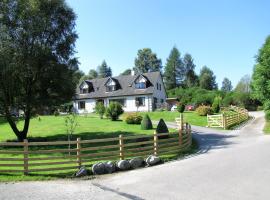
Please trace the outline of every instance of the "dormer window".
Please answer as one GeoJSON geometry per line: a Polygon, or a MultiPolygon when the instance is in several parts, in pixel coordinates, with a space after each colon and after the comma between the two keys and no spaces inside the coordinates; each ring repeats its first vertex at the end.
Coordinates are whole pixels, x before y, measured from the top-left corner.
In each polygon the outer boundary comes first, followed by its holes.
{"type": "Polygon", "coordinates": [[[116,89],[115,85],[110,85],[112,86],[106,86],[106,92],[111,92],[116,90],[116,89]]]}
{"type": "Polygon", "coordinates": [[[145,89],[146,87],[146,83],[144,82],[140,82],[142,83],[136,83],[135,86],[136,89],[145,89]]]}
{"type": "Polygon", "coordinates": [[[135,88],[138,89],[145,89],[146,87],[147,81],[143,76],[139,76],[135,81],[135,88]]]}
{"type": "Polygon", "coordinates": [[[84,81],[80,86],[80,94],[85,94],[90,93],[93,89],[92,88],[92,84],[89,82],[84,81]]]}
{"type": "Polygon", "coordinates": [[[106,87],[106,92],[111,92],[116,90],[117,89],[116,85],[117,86],[116,82],[111,78],[109,78],[105,85],[106,87]]]}

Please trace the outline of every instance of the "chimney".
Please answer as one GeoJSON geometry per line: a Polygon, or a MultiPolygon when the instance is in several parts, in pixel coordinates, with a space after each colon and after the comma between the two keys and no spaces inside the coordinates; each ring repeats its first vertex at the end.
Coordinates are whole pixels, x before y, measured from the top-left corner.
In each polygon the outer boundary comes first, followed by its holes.
{"type": "Polygon", "coordinates": [[[131,70],[131,75],[134,76],[135,75],[135,71],[133,70],[131,70]]]}

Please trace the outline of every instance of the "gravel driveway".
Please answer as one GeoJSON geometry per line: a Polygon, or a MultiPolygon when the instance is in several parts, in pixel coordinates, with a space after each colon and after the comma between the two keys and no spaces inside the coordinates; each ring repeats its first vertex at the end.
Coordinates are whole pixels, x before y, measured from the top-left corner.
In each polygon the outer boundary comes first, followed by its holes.
{"type": "Polygon", "coordinates": [[[262,131],[264,124],[263,112],[253,112],[254,119],[241,129],[232,131],[219,131],[211,129],[199,127],[193,127],[195,137],[198,141],[200,145],[200,149],[198,153],[185,159],[168,163],[154,167],[141,169],[132,171],[105,176],[92,180],[33,182],[5,183],[0,183],[0,199],[42,199],[46,200],[55,199],[114,199],[118,200],[125,199],[141,200],[144,199],[163,199],[168,200],[172,199],[191,200],[226,200],[231,199],[235,200],[239,199],[248,200],[263,200],[270,199],[269,185],[270,181],[270,136],[263,135],[262,131]]]}

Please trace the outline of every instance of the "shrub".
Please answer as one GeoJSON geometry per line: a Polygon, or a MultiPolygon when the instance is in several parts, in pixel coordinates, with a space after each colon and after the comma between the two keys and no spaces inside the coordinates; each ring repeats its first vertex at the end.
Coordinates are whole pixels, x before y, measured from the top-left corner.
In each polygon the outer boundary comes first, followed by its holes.
{"type": "Polygon", "coordinates": [[[179,113],[183,113],[185,110],[185,105],[182,103],[178,103],[177,106],[177,110],[179,113]]]}
{"type": "Polygon", "coordinates": [[[209,106],[199,106],[196,110],[197,114],[201,116],[206,116],[208,114],[213,114],[212,108],[209,106]]]}
{"type": "Polygon", "coordinates": [[[137,114],[138,113],[134,113],[132,114],[128,114],[125,119],[126,123],[129,124],[141,124],[142,118],[143,117],[137,114]]]}
{"type": "Polygon", "coordinates": [[[141,129],[144,130],[148,130],[153,129],[152,123],[150,117],[146,114],[143,118],[141,124],[141,129]]]}
{"type": "Polygon", "coordinates": [[[156,131],[158,133],[168,133],[169,131],[166,124],[163,119],[160,119],[160,120],[157,126],[156,131]]]}
{"type": "Polygon", "coordinates": [[[54,111],[54,116],[59,116],[60,114],[61,113],[57,110],[54,111]]]}
{"type": "Polygon", "coordinates": [[[215,97],[214,101],[212,105],[212,109],[214,113],[219,113],[220,111],[220,106],[222,99],[221,97],[215,97]]]}
{"type": "Polygon", "coordinates": [[[270,121],[270,110],[266,110],[268,111],[265,111],[265,119],[268,121],[270,121]]]}
{"type": "Polygon", "coordinates": [[[94,111],[95,109],[95,113],[96,113],[100,116],[100,120],[101,118],[102,120],[105,113],[106,109],[103,103],[102,102],[98,102],[96,105],[94,111]]]}
{"type": "Polygon", "coordinates": [[[264,106],[263,104],[264,108],[265,111],[270,110],[270,100],[266,100],[268,101],[265,101],[264,106]]]}
{"type": "Polygon", "coordinates": [[[108,105],[110,106],[106,109],[106,116],[110,118],[112,121],[116,121],[119,117],[120,115],[124,113],[124,109],[123,111],[122,106],[120,103],[116,102],[112,102],[108,105]]]}

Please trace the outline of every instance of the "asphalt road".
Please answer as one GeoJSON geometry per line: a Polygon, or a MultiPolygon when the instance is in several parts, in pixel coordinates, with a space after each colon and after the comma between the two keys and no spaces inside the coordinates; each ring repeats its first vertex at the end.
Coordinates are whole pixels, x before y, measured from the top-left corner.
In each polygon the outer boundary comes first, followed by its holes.
{"type": "Polygon", "coordinates": [[[236,200],[240,199],[247,200],[263,200],[270,199],[270,192],[269,188],[270,178],[270,136],[263,135],[262,131],[264,124],[264,118],[262,112],[251,113],[255,118],[246,125],[238,130],[230,131],[219,131],[211,129],[198,127],[193,127],[194,132],[194,137],[199,141],[200,149],[198,153],[184,159],[149,168],[147,168],[104,176],[98,178],[93,180],[81,180],[37,182],[0,183],[0,199],[42,199],[46,200],[55,199],[113,199],[117,200],[126,199],[142,200],[143,199],[163,199],[168,200],[173,199],[186,200],[236,200]]]}

